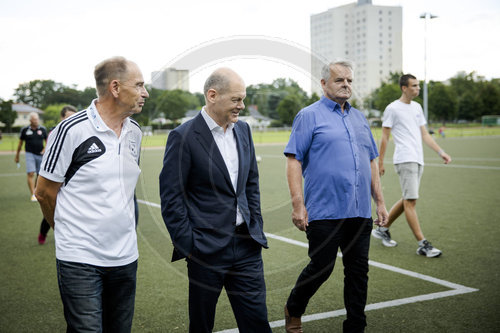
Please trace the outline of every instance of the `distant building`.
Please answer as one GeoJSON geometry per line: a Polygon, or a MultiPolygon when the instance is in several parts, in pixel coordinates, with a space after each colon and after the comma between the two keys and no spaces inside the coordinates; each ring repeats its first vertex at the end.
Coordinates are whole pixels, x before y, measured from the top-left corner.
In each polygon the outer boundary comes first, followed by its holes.
{"type": "Polygon", "coordinates": [[[22,127],[30,125],[29,117],[30,113],[34,112],[39,114],[40,120],[40,124],[44,123],[42,117],[43,111],[39,109],[23,103],[13,103],[12,105],[12,109],[17,112],[17,117],[12,127],[22,127]]]}
{"type": "MultiPolygon", "coordinates": [[[[365,98],[375,89],[379,87],[381,82],[387,79],[390,73],[402,71],[402,6],[379,6],[373,5],[371,0],[358,0],[358,2],[330,9],[319,14],[311,15],[311,47],[313,54],[329,60],[346,59],[355,62],[355,71],[353,87],[353,99],[361,101],[365,98]]],[[[312,65],[312,91],[322,95],[322,90],[319,81],[322,64],[315,60],[313,55],[312,65]]]]}
{"type": "Polygon", "coordinates": [[[258,110],[258,106],[256,105],[249,105],[248,108],[249,116],[239,116],[240,120],[247,122],[253,130],[257,129],[258,130],[262,130],[270,126],[272,119],[268,117],[262,115],[258,110]]]}
{"type": "Polygon", "coordinates": [[[166,90],[171,90],[180,89],[185,91],[189,91],[189,70],[178,70],[174,68],[167,68],[161,71],[156,71],[151,74],[152,87],[157,89],[166,90]]]}

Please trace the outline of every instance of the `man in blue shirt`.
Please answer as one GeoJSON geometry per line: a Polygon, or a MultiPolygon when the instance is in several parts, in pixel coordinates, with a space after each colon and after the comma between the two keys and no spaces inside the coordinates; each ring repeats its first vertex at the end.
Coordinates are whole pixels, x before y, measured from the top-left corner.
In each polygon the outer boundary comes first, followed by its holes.
{"type": "Polygon", "coordinates": [[[285,309],[286,332],[302,332],[301,318],[310,299],[330,275],[334,267],[339,246],[343,255],[345,280],[344,289],[344,300],[347,312],[347,318],[343,323],[344,332],[363,332],[366,325],[364,310],[367,295],[369,242],[372,225],[371,210],[371,196],[375,202],[379,221],[386,221],[388,215],[383,198],[376,159],[378,152],[367,121],[360,111],[352,107],[347,101],[351,97],[352,91],[353,68],[351,63],[346,61],[331,62],[322,69],[321,84],[325,95],[318,101],[300,111],[294,121],[291,136],[284,153],[287,157],[287,176],[293,208],[292,221],[298,229],[306,232],[309,243],[309,256],[311,260],[301,273],[288,299],[285,309]],[[304,191],[302,187],[302,175],[304,179],[304,191]]]}

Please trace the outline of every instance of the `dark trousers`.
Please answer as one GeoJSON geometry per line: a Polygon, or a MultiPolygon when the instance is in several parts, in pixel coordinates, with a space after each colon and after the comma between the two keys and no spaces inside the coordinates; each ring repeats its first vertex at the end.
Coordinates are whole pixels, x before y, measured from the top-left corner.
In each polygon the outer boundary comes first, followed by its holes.
{"type": "Polygon", "coordinates": [[[134,311],[136,284],[137,260],[127,265],[114,267],[102,267],[86,264],[57,260],[57,268],[60,293],[64,308],[64,314],[67,324],[67,332],[111,332],[122,333],[131,332],[132,322],[134,311]]]}
{"type": "Polygon", "coordinates": [[[190,323],[189,332],[204,333],[213,331],[217,302],[223,286],[226,290],[240,333],[262,333],[271,332],[268,320],[266,301],[266,291],[261,253],[261,246],[247,235],[235,234],[231,243],[220,255],[206,257],[202,254],[198,254],[187,260],[189,283],[189,315],[190,323]]]}
{"type": "Polygon", "coordinates": [[[306,230],[309,246],[308,254],[311,260],[301,273],[287,301],[287,307],[291,316],[296,317],[302,316],[310,299],[324,282],[328,279],[334,267],[339,246],[343,254],[342,258],[344,266],[344,301],[347,312],[347,318],[343,324],[344,332],[363,332],[366,325],[366,317],[364,313],[367,296],[368,270],[368,256],[372,223],[372,218],[351,218],[339,220],[325,220],[311,221],[306,230]]]}
{"type": "Polygon", "coordinates": [[[40,226],[40,234],[43,234],[41,235],[46,236],[49,230],[50,230],[50,226],[44,217],[43,219],[40,226]]]}

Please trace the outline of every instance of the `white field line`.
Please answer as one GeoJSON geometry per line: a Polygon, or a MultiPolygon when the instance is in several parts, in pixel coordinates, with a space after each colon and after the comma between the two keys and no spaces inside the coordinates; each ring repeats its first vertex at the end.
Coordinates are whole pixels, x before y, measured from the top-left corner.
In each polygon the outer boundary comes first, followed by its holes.
{"type": "Polygon", "coordinates": [[[24,176],[22,175],[26,176],[26,173],[6,173],[4,174],[0,174],[0,177],[7,177],[20,176],[24,176]]]}
{"type": "MultiPolygon", "coordinates": [[[[489,166],[473,165],[455,164],[453,163],[445,165],[444,163],[429,163],[425,162],[425,167],[429,166],[430,167],[440,167],[455,168],[472,169],[495,170],[500,170],[500,167],[496,166],[489,166]]],[[[495,162],[500,161],[500,159],[492,158],[487,158],[483,159],[479,158],[475,159],[461,158],[457,158],[453,160],[469,160],[478,161],[495,162]]],[[[262,154],[261,157],[266,158],[281,158],[285,159],[284,155],[276,155],[262,154]]],[[[387,161],[386,164],[392,164],[392,162],[387,161]]],[[[430,160],[438,160],[436,157],[430,160]]]]}
{"type": "MultiPolygon", "coordinates": [[[[438,292],[393,300],[375,303],[366,305],[365,311],[377,310],[385,308],[392,307],[419,302],[454,296],[477,291],[479,290],[430,276],[389,265],[370,260],[369,265],[422,280],[440,285],[452,289],[448,291],[438,292]]],[[[341,316],[346,314],[346,309],[342,309],[333,311],[308,315],[302,317],[302,322],[306,322],[341,316]]],[[[308,249],[308,244],[306,243],[270,233],[266,233],[266,237],[308,249]]],[[[284,327],[285,323],[284,320],[278,320],[269,323],[272,328],[280,327],[284,327]]],[[[138,199],[137,202],[153,207],[160,208],[161,205],[138,199]]],[[[239,333],[238,329],[229,329],[215,333],[239,333]]]]}
{"type": "Polygon", "coordinates": [[[444,165],[446,164],[440,163],[442,164],[432,163],[425,163],[425,167],[429,166],[434,167],[440,167],[455,168],[474,169],[493,170],[500,170],[500,167],[494,166],[486,166],[474,165],[470,165],[450,164],[444,165]]]}
{"type": "Polygon", "coordinates": [[[154,203],[146,201],[139,199],[137,199],[137,202],[142,204],[146,204],[145,205],[157,208],[161,208],[161,205],[159,204],[154,203]]]}

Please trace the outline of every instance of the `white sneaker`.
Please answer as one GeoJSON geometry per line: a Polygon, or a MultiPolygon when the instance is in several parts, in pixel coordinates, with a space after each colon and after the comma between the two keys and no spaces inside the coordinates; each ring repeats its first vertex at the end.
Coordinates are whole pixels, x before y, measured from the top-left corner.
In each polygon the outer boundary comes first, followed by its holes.
{"type": "Polygon", "coordinates": [[[432,246],[431,243],[424,239],[423,246],[419,246],[416,253],[420,255],[424,255],[428,257],[438,257],[443,253],[440,250],[432,246]]]}
{"type": "Polygon", "coordinates": [[[37,199],[34,194],[31,196],[31,201],[33,202],[37,202],[37,199]]]}
{"type": "Polygon", "coordinates": [[[383,231],[378,226],[377,228],[372,230],[372,236],[378,239],[382,239],[382,244],[387,247],[393,247],[397,246],[397,242],[391,239],[391,236],[389,230],[383,231]]]}

